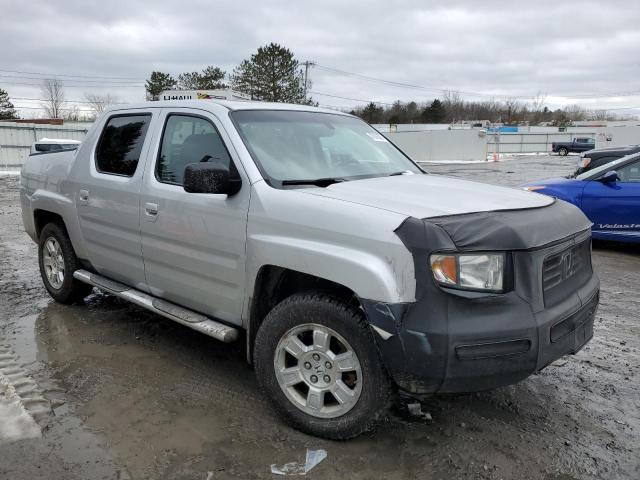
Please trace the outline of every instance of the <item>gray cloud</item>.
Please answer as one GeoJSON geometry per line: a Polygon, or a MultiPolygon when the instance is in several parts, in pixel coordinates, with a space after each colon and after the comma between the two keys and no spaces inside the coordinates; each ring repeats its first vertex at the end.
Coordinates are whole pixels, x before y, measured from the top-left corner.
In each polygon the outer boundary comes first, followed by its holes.
{"type": "MultiPolygon", "coordinates": [[[[313,91],[351,98],[391,102],[396,99],[426,101],[438,96],[437,88],[490,95],[530,96],[543,92],[550,107],[577,102],[589,108],[640,106],[640,96],[576,99],[566,98],[582,94],[639,91],[640,3],[633,1],[494,1],[461,1],[349,2],[330,0],[322,2],[214,2],[202,0],[104,1],[59,0],[55,2],[34,1],[4,2],[0,24],[0,69],[30,72],[45,72],[130,78],[75,82],[85,86],[67,88],[67,98],[81,98],[85,92],[110,92],[129,102],[143,99],[143,87],[127,88],[118,85],[139,84],[154,68],[176,74],[214,64],[229,71],[261,45],[275,40],[293,50],[300,60],[314,60],[318,65],[426,87],[434,90],[400,88],[337,74],[318,68],[312,69],[313,91]]],[[[35,83],[14,73],[0,72],[0,88],[5,88],[14,97],[39,98],[39,88],[16,83],[35,83]]],[[[316,95],[316,99],[323,105],[350,106],[358,102],[316,95]]],[[[38,103],[15,100],[18,105],[34,105],[38,103]]]]}

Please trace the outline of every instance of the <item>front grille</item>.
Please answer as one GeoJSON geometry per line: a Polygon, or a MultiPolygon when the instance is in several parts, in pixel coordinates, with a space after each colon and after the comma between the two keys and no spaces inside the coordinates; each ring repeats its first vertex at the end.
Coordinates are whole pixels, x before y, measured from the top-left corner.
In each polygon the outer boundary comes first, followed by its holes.
{"type": "Polygon", "coordinates": [[[543,267],[543,288],[546,305],[554,304],[561,300],[564,296],[585,283],[591,275],[591,240],[587,239],[562,251],[549,256],[544,260],[543,267]]]}

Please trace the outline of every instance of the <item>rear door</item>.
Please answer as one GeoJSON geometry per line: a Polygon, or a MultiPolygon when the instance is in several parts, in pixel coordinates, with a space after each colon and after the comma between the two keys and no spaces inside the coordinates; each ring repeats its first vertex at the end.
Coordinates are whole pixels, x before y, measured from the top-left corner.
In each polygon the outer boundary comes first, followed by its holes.
{"type": "Polygon", "coordinates": [[[244,292],[246,230],[250,193],[250,184],[242,168],[236,169],[240,164],[225,132],[217,118],[212,113],[196,110],[175,108],[162,110],[160,134],[154,141],[154,149],[150,154],[143,186],[141,217],[142,243],[147,283],[152,294],[197,311],[233,323],[240,323],[244,292]],[[242,187],[238,193],[230,197],[226,195],[187,193],[183,187],[184,168],[189,164],[209,161],[225,164],[242,179],[242,187]]]}
{"type": "Polygon", "coordinates": [[[594,232],[602,233],[613,239],[617,236],[640,236],[640,160],[616,169],[620,180],[612,183],[605,183],[595,180],[589,181],[583,190],[582,209],[594,224],[593,228],[594,232]]]}
{"type": "Polygon", "coordinates": [[[154,109],[143,110],[119,111],[103,120],[103,128],[96,145],[90,155],[89,164],[78,185],[77,197],[79,222],[90,262],[99,273],[134,287],[144,288],[145,280],[140,237],[140,193],[144,171],[144,163],[150,144],[150,135],[154,109]]]}

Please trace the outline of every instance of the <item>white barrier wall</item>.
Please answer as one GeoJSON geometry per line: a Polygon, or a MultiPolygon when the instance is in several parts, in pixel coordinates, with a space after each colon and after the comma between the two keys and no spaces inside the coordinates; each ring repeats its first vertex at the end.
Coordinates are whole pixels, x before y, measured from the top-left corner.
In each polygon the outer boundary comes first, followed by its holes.
{"type": "Polygon", "coordinates": [[[12,122],[0,122],[0,167],[20,167],[24,161],[24,158],[29,155],[31,146],[34,142],[43,138],[48,138],[78,140],[83,140],[90,125],[55,125],[27,124],[12,122]]]}
{"type": "Polygon", "coordinates": [[[596,148],[603,148],[618,147],[630,145],[636,145],[640,144],[640,126],[616,126],[612,127],[604,127],[596,129],[596,148]]]}
{"type": "Polygon", "coordinates": [[[433,130],[429,131],[412,131],[384,133],[387,138],[396,145],[415,161],[421,162],[426,161],[458,161],[485,160],[487,153],[487,142],[486,133],[482,130],[433,130]]]}
{"type": "Polygon", "coordinates": [[[489,154],[496,152],[501,154],[506,153],[529,153],[552,152],[552,142],[570,142],[574,139],[580,137],[585,137],[596,138],[596,133],[594,129],[587,131],[582,131],[578,133],[573,132],[553,133],[501,133],[500,135],[492,133],[487,135],[488,147],[489,154]]]}

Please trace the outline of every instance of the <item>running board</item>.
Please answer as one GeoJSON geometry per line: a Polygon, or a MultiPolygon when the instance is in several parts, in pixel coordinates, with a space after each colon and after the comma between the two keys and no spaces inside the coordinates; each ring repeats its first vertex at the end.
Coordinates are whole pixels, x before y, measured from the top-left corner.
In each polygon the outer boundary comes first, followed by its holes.
{"type": "Polygon", "coordinates": [[[238,329],[226,325],[213,320],[208,317],[163,300],[157,298],[102,276],[83,270],[76,270],[72,276],[78,280],[94,286],[149,310],[159,315],[163,316],[218,340],[228,343],[235,341],[239,334],[238,329]]]}

